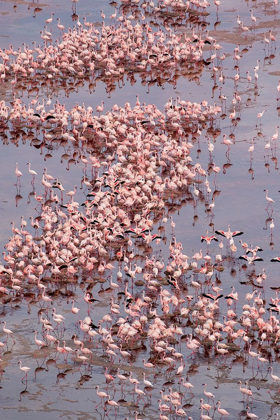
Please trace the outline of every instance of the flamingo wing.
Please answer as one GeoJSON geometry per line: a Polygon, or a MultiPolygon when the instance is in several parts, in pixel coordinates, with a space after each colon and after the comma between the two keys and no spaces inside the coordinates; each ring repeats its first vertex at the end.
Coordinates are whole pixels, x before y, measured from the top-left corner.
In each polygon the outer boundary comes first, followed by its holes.
{"type": "Polygon", "coordinates": [[[256,251],[263,251],[263,249],[257,246],[255,248],[256,251]]]}
{"type": "Polygon", "coordinates": [[[214,232],[217,234],[225,237],[227,236],[225,231],[221,230],[218,230],[214,232]]]}
{"type": "Polygon", "coordinates": [[[210,241],[215,240],[213,241],[218,241],[218,240],[214,235],[210,237],[210,241]]]}
{"type": "Polygon", "coordinates": [[[150,232],[150,230],[146,228],[143,228],[141,231],[141,233],[144,233],[149,234],[150,232]]]}
{"type": "Polygon", "coordinates": [[[178,285],[176,279],[175,280],[172,276],[171,278],[167,279],[167,282],[171,285],[177,289],[178,289],[178,285]]]}
{"type": "Polygon", "coordinates": [[[272,262],[280,262],[280,257],[275,257],[270,260],[272,262]]]}
{"type": "Polygon", "coordinates": [[[213,295],[202,293],[202,296],[212,300],[214,301],[215,299],[213,295]]]}
{"type": "Polygon", "coordinates": [[[124,239],[124,235],[123,235],[119,233],[114,237],[120,239],[124,239]]]}
{"type": "Polygon", "coordinates": [[[136,233],[135,229],[131,228],[128,229],[127,230],[126,228],[125,233],[134,233],[135,234],[136,233]]]}
{"type": "Polygon", "coordinates": [[[232,236],[234,236],[232,237],[241,235],[245,232],[240,231],[236,231],[232,232],[232,236]]]}
{"type": "Polygon", "coordinates": [[[239,259],[242,259],[248,262],[249,260],[249,258],[245,255],[241,256],[240,255],[239,259]]]}

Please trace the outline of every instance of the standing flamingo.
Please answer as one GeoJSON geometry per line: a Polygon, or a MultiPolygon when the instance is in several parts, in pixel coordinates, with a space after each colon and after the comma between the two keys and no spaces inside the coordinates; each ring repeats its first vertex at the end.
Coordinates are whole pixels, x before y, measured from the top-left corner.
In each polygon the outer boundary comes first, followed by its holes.
{"type": "Polygon", "coordinates": [[[205,386],[204,387],[204,395],[207,396],[208,399],[212,398],[213,400],[215,397],[211,392],[207,391],[207,384],[205,383],[201,385],[205,386]]]}
{"type": "Polygon", "coordinates": [[[99,390],[99,386],[94,387],[98,390],[96,392],[97,394],[100,398],[101,400],[99,404],[94,408],[96,408],[101,404],[104,398],[109,398],[109,396],[106,392],[100,391],[99,390]]]}
{"type": "Polygon", "coordinates": [[[32,179],[31,183],[33,184],[35,179],[36,174],[37,176],[37,172],[35,172],[35,171],[31,169],[31,163],[27,163],[29,172],[32,176],[32,179]]]}
{"type": "Polygon", "coordinates": [[[7,340],[8,342],[8,338],[10,335],[13,340],[13,341],[15,345],[15,341],[13,337],[13,331],[10,331],[12,330],[6,328],[6,321],[2,322],[4,323],[3,331],[7,336],[7,340]]]}
{"type": "Polygon", "coordinates": [[[222,409],[220,408],[221,402],[222,401],[217,401],[217,405],[218,405],[217,411],[218,411],[220,415],[221,413],[221,420],[222,418],[222,417],[227,416],[230,414],[226,411],[228,410],[222,409]]]}
{"type": "Polygon", "coordinates": [[[267,205],[266,209],[267,211],[270,205],[272,206],[275,202],[272,198],[268,197],[268,190],[266,189],[263,191],[266,192],[266,199],[268,203],[268,207],[267,205]]]}
{"type": "Polygon", "coordinates": [[[30,369],[30,367],[24,366],[22,366],[22,361],[17,362],[20,364],[20,370],[25,373],[25,375],[21,380],[23,381],[25,378],[27,382],[27,374],[30,369]]]}
{"type": "Polygon", "coordinates": [[[22,185],[20,183],[20,177],[22,176],[22,172],[18,169],[18,163],[16,163],[16,166],[15,173],[17,177],[17,183],[20,185],[18,186],[22,185]]]}

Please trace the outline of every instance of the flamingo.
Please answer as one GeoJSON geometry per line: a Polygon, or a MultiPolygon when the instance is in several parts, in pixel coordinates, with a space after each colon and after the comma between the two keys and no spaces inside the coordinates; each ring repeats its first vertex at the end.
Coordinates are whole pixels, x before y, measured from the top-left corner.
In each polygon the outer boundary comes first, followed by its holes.
{"type": "MultiPolygon", "coordinates": [[[[261,125],[261,120],[265,111],[267,110],[265,108],[263,111],[257,114],[257,119],[260,119],[260,123],[261,125]]],[[[256,67],[255,70],[256,72],[256,67]]]]}
{"type": "Polygon", "coordinates": [[[100,116],[101,112],[103,112],[104,108],[104,101],[101,101],[101,105],[97,106],[96,109],[96,110],[99,114],[100,116]]]}
{"type": "Polygon", "coordinates": [[[74,351],[74,349],[70,348],[72,347],[66,346],[66,342],[67,341],[63,340],[63,345],[64,343],[63,348],[67,353],[75,352],[74,351]]]}
{"type": "Polygon", "coordinates": [[[74,314],[78,314],[78,313],[80,310],[80,308],[74,307],[74,302],[76,301],[72,300],[71,304],[72,302],[71,312],[74,314]]]}
{"type": "Polygon", "coordinates": [[[51,13],[51,17],[49,18],[45,21],[46,25],[50,24],[51,23],[53,19],[54,13],[51,13]]]}
{"type": "MultiPolygon", "coordinates": [[[[193,388],[195,387],[189,382],[184,382],[184,380],[182,377],[180,381],[178,382],[183,384],[182,385],[187,389],[185,390],[190,390],[191,394],[193,394],[194,395],[192,391],[192,387],[193,388]]],[[[188,380],[188,378],[185,379],[188,380]]]]}
{"type": "Polygon", "coordinates": [[[203,414],[203,407],[201,407],[201,415],[200,419],[203,420],[211,420],[213,419],[209,416],[205,414],[203,414]]]}
{"type": "Polygon", "coordinates": [[[252,257],[245,255],[243,255],[238,258],[241,259],[242,259],[248,262],[248,264],[251,264],[255,262],[256,261],[263,261],[263,259],[262,258],[257,256],[252,256],[252,257]]]}
{"type": "Polygon", "coordinates": [[[74,190],[69,191],[65,194],[67,195],[71,198],[72,198],[73,201],[73,198],[77,191],[77,187],[75,184],[74,189],[74,190]]]}
{"type": "Polygon", "coordinates": [[[178,405],[175,405],[175,408],[176,416],[185,417],[187,415],[185,411],[181,408],[178,408],[178,405]]]}
{"type": "Polygon", "coordinates": [[[273,368],[271,365],[269,368],[271,371],[271,377],[276,384],[279,384],[280,382],[280,377],[276,376],[278,375],[273,374],[273,368]]]}
{"type": "Polygon", "coordinates": [[[254,150],[254,139],[252,139],[252,144],[251,145],[248,149],[248,150],[251,154],[251,156],[254,150]]]}
{"type": "Polygon", "coordinates": [[[22,173],[18,168],[18,163],[16,163],[16,166],[15,173],[17,177],[17,184],[18,182],[20,187],[20,178],[23,174],[22,173]]]}
{"type": "Polygon", "coordinates": [[[115,401],[111,399],[110,400],[110,396],[108,396],[108,401],[107,399],[106,404],[108,404],[116,409],[119,407],[119,404],[115,401]]]}
{"type": "Polygon", "coordinates": [[[79,349],[78,349],[76,350],[75,350],[77,354],[76,355],[79,360],[84,363],[89,360],[88,359],[86,356],[82,355],[79,354],[79,349]]]}
{"type": "Polygon", "coordinates": [[[60,24],[60,18],[57,18],[58,23],[57,24],[58,29],[62,31],[65,29],[64,25],[60,24]]]}
{"type": "Polygon", "coordinates": [[[65,348],[60,346],[60,344],[59,340],[56,340],[57,344],[57,345],[56,349],[58,353],[62,354],[66,354],[67,352],[65,348]]]}
{"type": "Polygon", "coordinates": [[[258,419],[259,417],[253,413],[251,412],[249,412],[249,406],[247,406],[247,410],[246,414],[247,412],[247,417],[250,419],[258,419]]]}
{"type": "Polygon", "coordinates": [[[27,163],[29,172],[32,176],[32,182],[34,182],[35,178],[35,177],[37,174],[37,172],[31,169],[31,163],[27,163]]]}
{"type": "Polygon", "coordinates": [[[143,397],[147,394],[142,390],[137,388],[137,385],[139,384],[135,383],[134,390],[135,394],[136,392],[138,396],[138,398],[143,397]]]}
{"type": "Polygon", "coordinates": [[[100,391],[99,392],[99,387],[98,384],[95,388],[98,390],[96,392],[97,394],[100,398],[101,400],[99,404],[94,408],[96,408],[101,404],[103,399],[105,398],[109,398],[109,396],[106,392],[100,391]]]}
{"type": "Polygon", "coordinates": [[[13,337],[13,331],[7,328],[6,327],[6,321],[4,321],[3,331],[7,336],[7,341],[8,339],[8,338],[10,335],[13,340],[13,341],[15,345],[15,341],[13,337]]]}
{"type": "Polygon", "coordinates": [[[267,150],[271,148],[270,138],[269,140],[268,138],[268,141],[265,145],[265,150],[267,150]]]}
{"type": "Polygon", "coordinates": [[[207,384],[205,383],[201,385],[205,386],[204,387],[204,395],[207,396],[208,399],[212,398],[213,400],[215,397],[211,392],[207,391],[207,384]]]}
{"type": "Polygon", "coordinates": [[[274,42],[275,44],[276,39],[274,35],[272,34],[272,30],[269,30],[269,36],[272,43],[274,42]]]}
{"type": "Polygon", "coordinates": [[[21,380],[23,381],[25,378],[27,382],[27,375],[28,371],[32,368],[26,366],[22,366],[22,361],[17,362],[20,364],[20,370],[25,373],[25,375],[21,380]]]}
{"type": "Polygon", "coordinates": [[[230,240],[232,238],[236,236],[242,235],[244,233],[241,231],[233,231],[233,233],[230,229],[230,225],[228,225],[228,231],[218,230],[215,231],[216,234],[220,235],[225,237],[225,238],[230,240]]]}
{"type": "Polygon", "coordinates": [[[200,408],[204,408],[202,409],[205,410],[208,412],[212,407],[210,404],[206,403],[205,404],[202,398],[200,400],[200,408]]]}
{"type": "Polygon", "coordinates": [[[268,203],[268,205],[266,208],[266,211],[270,205],[272,206],[275,202],[272,198],[268,197],[268,190],[266,189],[263,191],[266,192],[266,199],[268,203]]]}
{"type": "Polygon", "coordinates": [[[34,331],[35,335],[35,340],[34,338],[35,343],[38,347],[38,348],[47,346],[46,343],[41,340],[37,339],[37,331],[34,331]]]}
{"type": "Polygon", "coordinates": [[[217,411],[218,411],[220,415],[221,413],[221,418],[225,416],[228,416],[229,414],[225,409],[221,409],[220,407],[221,403],[221,401],[217,401],[217,405],[218,405],[217,411]]]}
{"type": "Polygon", "coordinates": [[[278,138],[278,130],[279,126],[277,124],[276,128],[276,132],[275,133],[271,138],[271,140],[275,141],[275,143],[278,138]]]}
{"type": "Polygon", "coordinates": [[[41,297],[42,298],[44,302],[51,303],[52,303],[52,299],[48,296],[45,295],[45,289],[44,287],[41,297]]]}
{"type": "Polygon", "coordinates": [[[227,153],[229,152],[230,148],[231,145],[232,147],[233,143],[229,138],[228,140],[226,137],[226,133],[225,135],[224,133],[223,138],[222,144],[225,144],[228,148],[227,153]]]}
{"type": "Polygon", "coordinates": [[[253,14],[253,10],[252,9],[250,10],[251,14],[251,19],[253,24],[255,24],[257,20],[257,19],[253,14]]]}
{"type": "Polygon", "coordinates": [[[145,373],[144,371],[143,375],[144,379],[143,380],[145,387],[152,388],[154,387],[152,383],[150,381],[146,380],[145,373]]]}
{"type": "Polygon", "coordinates": [[[248,399],[248,398],[253,396],[253,394],[251,390],[247,388],[243,388],[241,387],[242,383],[243,382],[239,381],[240,386],[239,389],[241,393],[243,393],[244,396],[247,395],[247,401],[248,399]]]}

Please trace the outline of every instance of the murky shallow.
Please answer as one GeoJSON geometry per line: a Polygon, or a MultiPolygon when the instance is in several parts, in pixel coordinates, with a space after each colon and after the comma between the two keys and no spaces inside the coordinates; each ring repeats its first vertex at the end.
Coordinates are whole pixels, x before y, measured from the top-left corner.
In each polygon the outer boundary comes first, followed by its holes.
{"type": "MultiPolygon", "coordinates": [[[[3,285],[9,289],[9,294],[1,297],[1,318],[13,332],[15,345],[10,336],[1,356],[1,418],[50,418],[54,416],[65,419],[134,418],[155,418],[159,418],[158,399],[170,389],[182,393],[178,404],[167,402],[172,411],[164,414],[170,418],[176,418],[176,409],[181,408],[195,419],[200,418],[200,398],[207,399],[203,392],[203,382],[215,396],[214,406],[219,399],[222,407],[230,413],[229,418],[246,418],[247,407],[237,381],[248,381],[254,397],[248,400],[250,410],[262,419],[272,417],[278,412],[279,394],[267,366],[273,366],[273,373],[279,376],[278,350],[274,335],[261,339],[251,316],[253,327],[246,329],[242,320],[242,309],[245,302],[256,308],[264,307],[267,311],[263,317],[267,322],[270,315],[267,309],[278,285],[278,266],[269,259],[279,255],[278,236],[279,183],[278,146],[271,141],[271,148],[264,147],[278,123],[277,90],[279,71],[278,49],[271,45],[265,47],[263,34],[272,29],[277,41],[279,22],[278,6],[271,2],[239,2],[235,4],[226,3],[208,8],[204,25],[193,19],[186,28],[178,27],[175,32],[201,33],[203,40],[207,28],[226,54],[224,61],[213,61],[222,67],[226,82],[219,81],[220,70],[215,78],[211,64],[203,66],[200,73],[194,77],[180,70],[178,78],[163,80],[148,78],[144,85],[142,74],[127,76],[108,95],[104,81],[98,79],[94,87],[80,80],[66,91],[47,84],[34,91],[15,89],[15,95],[27,104],[38,95],[40,103],[50,97],[53,103],[57,100],[69,110],[77,103],[94,108],[104,100],[104,114],[116,104],[122,108],[128,100],[133,108],[138,93],[141,103],[154,103],[161,112],[170,97],[198,103],[205,99],[211,104],[218,103],[223,109],[213,124],[200,125],[201,136],[189,133],[187,138],[194,146],[190,153],[194,166],[197,162],[208,171],[211,193],[207,194],[205,185],[197,178],[198,198],[194,193],[193,184],[185,191],[165,197],[165,206],[158,219],[172,215],[176,226],[172,229],[170,218],[163,226],[161,243],[147,245],[132,235],[132,245],[123,244],[128,254],[134,253],[135,257],[121,263],[122,281],[117,280],[119,265],[114,252],[120,249],[121,243],[108,247],[114,268],[102,274],[96,268],[90,273],[80,269],[73,275],[62,270],[58,282],[48,267],[44,272],[43,281],[53,301],[53,306],[37,299],[39,288],[29,280],[23,282],[23,299],[13,290],[7,274],[2,274],[3,285]],[[192,315],[180,316],[174,303],[170,304],[169,314],[163,315],[158,296],[159,288],[155,291],[142,284],[143,273],[137,273],[133,282],[125,273],[124,267],[135,263],[144,269],[145,259],[154,256],[168,265],[169,247],[174,235],[183,247],[183,253],[191,257],[201,249],[215,259],[216,254],[222,254],[224,271],[214,270],[211,281],[223,289],[223,296],[228,296],[233,285],[238,292],[239,301],[229,306],[230,299],[219,298],[219,309],[214,312],[214,320],[221,322],[230,308],[237,312],[235,331],[245,329],[255,352],[259,352],[268,362],[254,361],[241,337],[233,342],[224,330],[220,341],[230,346],[229,355],[218,357],[217,346],[194,329],[206,321],[195,317],[198,296],[211,290],[205,282],[205,275],[187,269],[179,279],[180,291],[167,284],[167,275],[162,270],[155,281],[171,293],[186,300],[180,307],[191,309],[192,315]],[[91,291],[97,300],[90,314],[95,326],[109,312],[113,318],[112,322],[102,322],[102,327],[110,329],[115,345],[121,345],[116,322],[121,315],[132,323],[138,316],[127,314],[124,293],[126,282],[133,297],[142,297],[142,290],[155,302],[149,309],[142,308],[141,313],[149,317],[137,341],[123,340],[123,349],[132,353],[128,359],[117,350],[116,356],[106,353],[106,334],[89,339],[76,323],[87,315],[87,306],[83,298],[85,291],[91,291]],[[76,348],[72,338],[75,333],[93,353],[84,364],[74,355],[59,354],[53,345],[40,349],[34,343],[34,331],[38,331],[38,338],[43,341],[41,317],[46,317],[56,325],[52,318],[52,307],[65,318],[65,331],[60,324],[53,334],[68,346],[76,348]],[[183,378],[193,384],[193,395],[179,383],[180,376],[175,373],[181,364],[180,357],[175,358],[170,350],[165,349],[165,357],[174,357],[171,368],[156,351],[146,333],[156,319],[149,313],[155,309],[167,326],[178,325],[184,330],[182,335],[174,333],[166,345],[183,354],[183,378]],[[200,241],[201,236],[221,229],[226,230],[229,223],[233,230],[243,231],[245,235],[235,238],[236,252],[230,251],[228,240],[224,239],[223,250],[215,242],[208,246],[200,241]],[[249,265],[237,258],[244,253],[238,239],[263,248],[259,255],[265,260],[249,265]],[[129,374],[138,379],[140,390],[144,389],[143,372],[155,387],[151,390],[145,389],[146,396],[138,398],[131,383],[127,379],[122,387],[117,374],[118,366],[121,374],[129,374]],[[117,409],[101,404],[95,388],[96,384],[120,405],[117,409]],[[189,334],[193,334],[202,341],[199,351],[193,356],[186,344],[189,334]],[[236,22],[237,13],[246,26],[251,27],[250,8],[258,19],[254,29],[243,33],[236,22]],[[232,100],[234,90],[240,94],[241,102],[236,106],[237,116],[234,125],[228,117],[233,111],[232,100]],[[233,59],[236,43],[240,43],[240,80],[234,83],[237,61],[233,59]],[[265,188],[274,200],[273,211],[266,211],[265,188]],[[25,374],[19,370],[18,360],[30,368],[26,382],[20,380],[25,374]],[[235,143],[227,154],[227,146],[221,144],[224,133],[235,143]],[[110,312],[111,297],[120,304],[120,314],[110,312]],[[267,276],[260,289],[257,278],[264,268],[267,276]],[[104,375],[106,366],[115,379],[107,383],[104,375]],[[191,284],[192,279],[205,284],[198,292],[191,284]],[[70,311],[72,298],[80,311],[77,316],[70,311]],[[143,358],[156,364],[155,369],[145,368],[143,358]],[[254,83],[254,70],[259,58],[258,83],[254,83]],[[113,281],[119,285],[118,289],[109,288],[109,280],[111,273],[113,281]],[[215,148],[210,157],[208,149],[208,135],[215,148]],[[222,169],[215,177],[212,170],[213,162],[222,169]],[[264,302],[260,307],[253,300],[259,293],[264,302]],[[251,301],[245,301],[245,295],[257,290],[251,301]],[[265,108],[261,126],[256,115],[265,108]],[[250,85],[246,77],[246,70],[253,77],[250,85]],[[195,296],[191,304],[185,299],[189,295],[195,296]],[[213,195],[215,207],[209,211],[213,195]],[[254,137],[254,152],[249,151],[254,137]],[[273,216],[275,228],[269,228],[273,216]],[[229,98],[223,102],[221,94],[229,98]]],[[[10,222],[20,229],[21,215],[28,222],[26,230],[33,233],[28,216],[38,216],[40,210],[33,196],[44,194],[41,179],[44,167],[62,183],[67,192],[77,186],[76,201],[82,203],[86,198],[86,188],[79,190],[84,174],[90,179],[97,177],[81,160],[81,154],[89,158],[90,149],[79,143],[44,142],[41,128],[33,128],[28,139],[28,127],[21,132],[2,131],[1,160],[1,248],[6,251],[4,247],[13,235],[10,222]],[[20,188],[16,187],[14,170],[16,161],[23,174],[20,188]],[[33,186],[26,162],[38,173],[33,186]]],[[[54,39],[60,36],[55,20],[58,16],[66,28],[73,27],[72,17],[94,22],[97,29],[101,27],[100,9],[104,10],[107,25],[115,8],[103,2],[85,3],[79,2],[75,5],[69,2],[54,4],[20,4],[1,3],[1,22],[2,48],[12,44],[15,50],[24,42],[30,46],[35,39],[41,45],[40,32],[53,11],[55,15],[50,27],[54,39]],[[35,6],[42,9],[33,19],[35,6]]],[[[2,82],[0,97],[9,103],[13,98],[11,84],[2,82]]],[[[203,48],[203,58],[207,61],[213,52],[208,45],[203,48]]],[[[212,408],[209,413],[210,418],[219,418],[220,414],[212,408]]],[[[157,232],[162,221],[154,223],[152,234],[157,232]]],[[[138,14],[135,6],[123,12],[138,14]]],[[[7,337],[2,333],[1,342],[7,337]]]]}

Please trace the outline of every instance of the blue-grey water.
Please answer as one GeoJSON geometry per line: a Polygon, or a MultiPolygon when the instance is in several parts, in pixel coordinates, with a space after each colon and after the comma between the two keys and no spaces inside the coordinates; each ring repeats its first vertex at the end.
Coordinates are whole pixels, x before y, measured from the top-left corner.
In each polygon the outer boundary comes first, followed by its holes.
{"type": "MultiPolygon", "coordinates": [[[[242,325],[241,316],[246,294],[254,289],[248,280],[265,270],[267,277],[260,290],[266,312],[265,320],[269,318],[268,305],[275,292],[274,288],[279,286],[278,265],[269,260],[279,255],[279,191],[278,143],[271,143],[271,148],[265,149],[266,142],[272,137],[279,122],[277,89],[279,74],[279,6],[271,2],[239,1],[234,3],[225,1],[218,8],[212,3],[207,9],[204,26],[191,22],[175,31],[192,36],[193,31],[205,37],[206,30],[221,46],[226,58],[221,63],[225,79],[223,83],[213,77],[212,65],[204,66],[200,77],[179,74],[176,85],[167,82],[162,86],[142,84],[140,75],[136,74],[134,84],[125,76],[123,86],[117,86],[109,96],[102,81],[97,81],[94,91],[90,91],[87,82],[68,93],[46,87],[37,91],[39,101],[50,98],[64,104],[69,111],[76,103],[95,108],[104,100],[104,114],[116,104],[123,107],[127,101],[133,106],[139,93],[141,103],[152,103],[162,110],[170,97],[198,103],[204,100],[223,106],[223,118],[217,118],[214,124],[214,136],[209,136],[216,149],[209,156],[206,126],[202,131],[198,142],[189,136],[194,145],[191,154],[194,166],[198,162],[205,170],[212,161],[222,169],[216,178],[209,170],[209,180],[212,193],[216,190],[213,212],[206,211],[213,197],[205,195],[196,199],[191,186],[188,200],[168,210],[176,225],[173,231],[169,219],[165,226],[164,238],[159,245],[160,255],[167,263],[169,255],[169,245],[174,233],[178,242],[182,243],[184,253],[190,257],[200,250],[212,256],[222,253],[224,272],[214,271],[213,279],[223,290],[224,295],[229,294],[233,285],[238,292],[237,315],[237,331],[242,325]],[[215,241],[208,247],[199,240],[207,231],[226,230],[229,223],[233,230],[243,231],[242,241],[262,247],[262,261],[250,266],[237,258],[244,253],[236,237],[237,252],[232,254],[225,238],[223,251],[215,241]],[[241,97],[235,127],[228,116],[233,111],[232,98],[236,90],[241,97]],[[236,64],[233,49],[240,43],[240,79],[235,85],[236,64]],[[276,38],[275,46],[264,44],[264,32],[267,36],[270,28],[276,38]],[[265,188],[274,201],[272,213],[266,211],[265,188]],[[224,133],[235,142],[226,156],[227,147],[221,143],[224,133]],[[245,34],[236,22],[237,14],[250,29],[245,34]],[[254,69],[260,59],[257,86],[254,80],[254,69]],[[254,27],[250,18],[250,9],[258,19],[254,27]],[[245,71],[250,71],[253,80],[248,84],[245,71]],[[256,115],[265,109],[261,124],[256,115]],[[254,138],[254,150],[251,155],[248,149],[252,143],[254,138]],[[269,226],[273,217],[275,226],[272,233],[269,226]],[[220,99],[222,94],[228,98],[225,102],[220,99]]],[[[42,328],[39,319],[42,301],[28,304],[29,298],[16,299],[9,283],[9,295],[13,299],[5,303],[5,296],[1,296],[0,311],[1,318],[14,333],[15,344],[9,339],[0,356],[0,411],[2,419],[49,419],[54,417],[64,419],[135,418],[139,412],[138,418],[159,419],[158,401],[162,389],[167,394],[169,386],[178,391],[178,378],[175,373],[181,362],[177,359],[175,369],[168,371],[166,365],[161,363],[155,372],[143,367],[142,359],[152,355],[149,339],[140,340],[144,347],[133,353],[132,363],[118,356],[111,362],[98,338],[85,342],[93,351],[92,360],[84,365],[70,354],[65,362],[62,355],[56,353],[54,346],[38,349],[34,341],[34,330],[42,340],[42,328]],[[138,402],[133,393],[134,386],[127,381],[122,390],[116,375],[119,366],[122,374],[131,372],[140,382],[139,388],[144,389],[142,372],[153,383],[154,389],[138,402]],[[118,409],[111,408],[106,412],[102,405],[94,409],[100,401],[96,393],[96,384],[120,405],[118,409]],[[20,381],[25,374],[19,370],[18,360],[30,368],[27,383],[20,381]],[[106,366],[115,378],[115,386],[106,383],[104,374],[106,366]]],[[[34,193],[44,194],[41,180],[44,168],[61,181],[66,191],[78,186],[75,200],[81,203],[86,197],[80,188],[84,167],[83,162],[68,163],[75,149],[73,144],[40,149],[33,146],[28,138],[23,142],[19,133],[1,132],[0,172],[1,251],[13,235],[11,221],[20,229],[21,216],[28,221],[27,230],[31,230],[29,217],[38,215],[34,193]],[[16,186],[15,165],[17,161],[22,174],[20,190],[16,186]],[[38,174],[33,187],[27,165],[28,161],[38,174]]],[[[194,397],[187,392],[182,399],[182,408],[195,420],[200,418],[200,398],[207,400],[203,393],[203,383],[207,383],[209,389],[228,412],[231,419],[246,418],[246,406],[237,381],[248,382],[255,398],[249,401],[250,410],[261,419],[273,417],[278,411],[279,398],[278,385],[273,382],[267,363],[253,362],[246,349],[232,353],[223,360],[217,359],[213,351],[207,353],[203,346],[193,359],[189,357],[190,351],[183,340],[181,345],[176,345],[176,350],[182,353],[185,365],[183,377],[193,384],[194,397]]],[[[78,16],[81,23],[84,17],[100,29],[102,8],[106,16],[105,21],[108,26],[115,7],[107,2],[81,0],[74,4],[69,1],[41,3],[15,2],[0,2],[1,49],[11,46],[16,50],[24,42],[31,47],[33,41],[42,45],[40,34],[46,20],[54,13],[54,19],[48,29],[52,31],[54,40],[62,36],[56,25],[58,16],[66,29],[75,25],[73,18],[78,16]]],[[[65,331],[57,336],[74,349],[72,337],[75,332],[82,339],[83,333],[75,323],[87,315],[87,306],[83,298],[87,283],[80,276],[75,284],[70,284],[53,297],[53,307],[65,317],[65,331]],[[71,298],[66,296],[65,290],[73,292],[77,307],[81,308],[78,316],[71,314],[71,298]]],[[[256,332],[252,348],[267,357],[275,375],[280,375],[277,352],[277,343],[270,349],[275,340],[261,342],[256,332]]],[[[110,311],[110,299],[117,292],[98,293],[100,286],[98,282],[91,290],[100,301],[90,313],[95,324],[110,311]]],[[[2,81],[0,85],[0,99],[11,105],[13,94],[11,84],[2,81]]],[[[36,97],[36,92],[14,88],[15,93],[27,104],[36,97]]],[[[218,318],[221,322],[229,307],[226,300],[221,299],[218,318]]],[[[193,332],[182,317],[176,320],[184,326],[184,335],[193,332]]],[[[205,61],[214,53],[206,44],[203,54],[205,61]]],[[[128,15],[141,8],[141,2],[127,10],[128,15]]],[[[115,283],[119,264],[115,261],[112,273],[115,283]]],[[[181,296],[195,295],[194,288],[189,287],[181,296]]],[[[165,415],[171,419],[176,418],[175,407],[165,415]]],[[[143,251],[135,242],[134,253],[142,255],[143,251]]],[[[219,413],[210,409],[209,417],[220,418],[219,413]]],[[[143,286],[133,287],[133,294],[142,292],[143,286]]],[[[121,300],[121,316],[126,317],[125,308],[121,300]]],[[[189,271],[185,275],[183,282],[190,283],[189,271]]],[[[148,256],[159,251],[153,241],[153,249],[148,256]]],[[[55,284],[50,283],[48,291],[56,291],[55,284]]],[[[50,310],[41,312],[52,319],[50,310]]],[[[1,332],[0,341],[4,342],[6,335],[1,332]]],[[[145,266],[139,257],[135,263],[145,266]]],[[[120,290],[124,291],[124,280],[120,285],[120,290]]],[[[164,285],[173,294],[174,288],[164,285]]],[[[37,137],[42,141],[42,132],[37,137]]],[[[157,223],[152,233],[157,232],[157,223]]]]}

